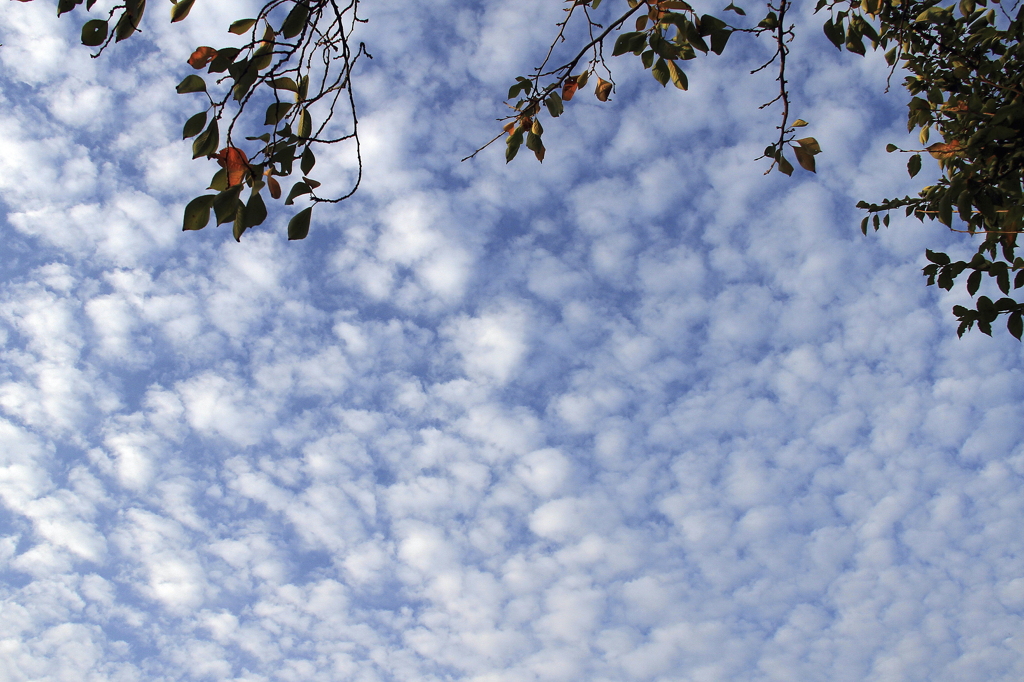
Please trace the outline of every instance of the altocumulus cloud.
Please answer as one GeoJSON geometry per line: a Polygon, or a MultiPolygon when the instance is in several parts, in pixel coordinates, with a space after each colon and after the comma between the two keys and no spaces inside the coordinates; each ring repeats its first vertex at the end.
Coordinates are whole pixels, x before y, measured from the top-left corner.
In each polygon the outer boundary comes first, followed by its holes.
{"type": "MultiPolygon", "coordinates": [[[[912,190],[884,143],[900,140],[900,95],[884,96],[886,68],[877,58],[850,61],[824,46],[806,6],[792,69],[795,94],[824,149],[818,176],[764,177],[755,162],[775,120],[755,107],[772,96],[771,78],[745,75],[764,55],[754,46],[693,66],[689,93],[665,92],[625,61],[613,103],[582,96],[550,130],[548,160],[504,165],[499,151],[460,165],[456,160],[490,136],[501,92],[549,36],[557,4],[442,1],[409,6],[367,5],[373,59],[360,77],[368,177],[362,194],[335,209],[318,209],[310,239],[288,245],[280,216],[236,245],[218,228],[183,236],[176,225],[184,200],[203,186],[177,135],[189,105],[172,92],[181,54],[223,40],[221,29],[253,3],[197,3],[192,19],[171,28],[158,21],[138,44],[91,61],[47,3],[2,4],[0,167],[5,252],[0,300],[0,678],[12,680],[552,680],[1016,680],[1024,676],[1024,582],[1021,348],[1010,338],[956,337],[948,311],[960,295],[927,290],[918,274],[925,245],[969,250],[949,234],[903,220],[865,240],[856,230],[855,200],[912,190]]],[[[348,174],[352,161],[341,152],[320,162],[348,174]]]]}

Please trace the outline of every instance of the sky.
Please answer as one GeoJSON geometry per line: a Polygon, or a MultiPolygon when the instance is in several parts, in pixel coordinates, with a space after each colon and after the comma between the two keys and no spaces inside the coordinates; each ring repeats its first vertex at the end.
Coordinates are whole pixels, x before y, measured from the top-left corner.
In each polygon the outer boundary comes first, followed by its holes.
{"type": "MultiPolygon", "coordinates": [[[[662,88],[629,57],[610,60],[619,87],[607,104],[582,91],[557,121],[544,118],[547,159],[505,162],[501,147],[458,161],[497,132],[507,87],[537,62],[560,15],[560,3],[535,0],[366,1],[362,35],[372,55],[356,73],[366,177],[357,196],[335,207],[317,207],[308,240],[288,243],[282,207],[235,244],[227,226],[181,233],[181,211],[217,168],[213,161],[193,161],[179,130],[197,101],[173,92],[196,45],[229,45],[228,23],[253,13],[254,2],[200,0],[187,21],[170,26],[158,5],[145,32],[95,60],[77,42],[82,10],[58,20],[50,2],[0,3],[0,278],[0,681],[607,682],[1014,680],[1024,679],[1024,479],[1022,347],[1006,333],[957,335],[950,309],[967,295],[924,286],[924,248],[969,255],[973,243],[940,227],[894,216],[891,227],[863,237],[856,202],[915,192],[934,168],[911,181],[889,142],[911,149],[898,73],[887,94],[885,61],[839,53],[827,43],[808,3],[800,4],[790,64],[794,112],[821,143],[817,174],[766,175],[758,157],[777,126],[772,73],[748,74],[769,55],[767,45],[736,35],[725,54],[688,63],[689,92],[662,88]]],[[[350,150],[320,151],[320,166],[342,178],[352,168],[350,150]]]]}

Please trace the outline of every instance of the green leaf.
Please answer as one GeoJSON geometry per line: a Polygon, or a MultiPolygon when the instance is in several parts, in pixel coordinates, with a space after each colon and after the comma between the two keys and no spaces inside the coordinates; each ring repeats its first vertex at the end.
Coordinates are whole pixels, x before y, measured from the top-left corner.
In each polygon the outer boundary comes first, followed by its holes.
{"type": "Polygon", "coordinates": [[[826,36],[838,49],[842,50],[842,45],[845,40],[845,36],[841,22],[838,24],[834,24],[831,18],[824,23],[823,29],[826,36]]]}
{"type": "Polygon", "coordinates": [[[87,22],[83,25],[81,33],[81,41],[83,45],[93,47],[101,45],[106,39],[108,34],[108,22],[105,20],[95,19],[87,22]]]}
{"type": "Polygon", "coordinates": [[[684,72],[676,65],[674,61],[668,61],[667,64],[672,83],[679,89],[685,91],[688,89],[688,81],[684,72]]]}
{"type": "Polygon", "coordinates": [[[553,93],[544,101],[550,115],[554,118],[556,118],[562,114],[564,110],[564,106],[561,98],[558,93],[553,93]]]}
{"type": "Polygon", "coordinates": [[[208,188],[220,192],[229,188],[227,170],[224,168],[220,168],[214,175],[208,188]]]}
{"type": "Polygon", "coordinates": [[[732,11],[741,16],[745,16],[745,11],[731,3],[725,7],[725,11],[732,11]]]}
{"type": "Polygon", "coordinates": [[[82,0],[58,0],[57,9],[59,16],[74,9],[78,4],[81,4],[82,0]]]}
{"type": "Polygon", "coordinates": [[[898,147],[896,145],[889,143],[891,144],[887,144],[886,149],[887,153],[891,153],[897,151],[898,147]]]}
{"type": "Polygon", "coordinates": [[[720,30],[711,34],[711,51],[720,56],[724,50],[732,32],[731,30],[720,30]]]}
{"type": "Polygon", "coordinates": [[[206,85],[204,80],[199,76],[195,74],[190,74],[183,79],[175,88],[178,94],[183,94],[199,92],[206,92],[206,85]]]}
{"type": "Polygon", "coordinates": [[[908,172],[911,178],[915,176],[920,172],[922,162],[920,154],[916,154],[910,158],[907,165],[908,172]]]}
{"type": "Polygon", "coordinates": [[[246,204],[244,211],[243,224],[245,228],[253,227],[262,224],[267,216],[267,211],[264,200],[259,192],[254,190],[246,204]]]}
{"type": "Polygon", "coordinates": [[[296,3],[285,19],[281,27],[281,33],[284,38],[289,39],[296,37],[301,33],[309,15],[309,9],[304,2],[301,1],[296,3]]]}
{"type": "Polygon", "coordinates": [[[620,34],[616,40],[613,49],[612,56],[617,56],[625,53],[634,51],[635,48],[631,47],[633,41],[639,37],[643,37],[645,35],[641,32],[629,32],[620,34]]]}
{"type": "Polygon", "coordinates": [[[800,146],[798,146],[793,148],[798,162],[801,167],[810,172],[816,172],[815,165],[814,155],[805,148],[800,146]]]}
{"type": "Polygon", "coordinates": [[[195,0],[179,0],[171,7],[171,21],[172,23],[180,21],[186,18],[194,4],[195,0]]]}
{"type": "Polygon", "coordinates": [[[145,9],[145,1],[143,0],[135,4],[134,11],[132,7],[127,8],[122,14],[118,22],[115,27],[115,42],[119,42],[128,38],[138,29],[145,9]]]}
{"type": "Polygon", "coordinates": [[[307,146],[301,157],[300,167],[303,175],[307,175],[314,166],[316,162],[315,156],[310,147],[307,146]]]}
{"type": "Polygon", "coordinates": [[[191,231],[203,229],[208,224],[215,195],[202,195],[192,200],[185,208],[183,222],[183,231],[191,231]]]}
{"type": "Polygon", "coordinates": [[[276,126],[287,114],[294,104],[290,103],[276,102],[270,105],[267,110],[266,113],[264,125],[269,125],[276,126]]]}
{"type": "Polygon", "coordinates": [[[969,294],[973,297],[977,292],[980,287],[982,279],[982,271],[975,270],[968,278],[966,287],[969,294]]]}
{"type": "Polygon", "coordinates": [[[931,262],[940,265],[948,265],[951,261],[947,254],[940,252],[936,252],[926,249],[926,258],[931,262]]]}
{"type": "Polygon", "coordinates": [[[780,171],[788,176],[791,176],[794,170],[794,168],[781,152],[779,152],[776,157],[778,163],[778,167],[780,171]]]}
{"type": "Polygon", "coordinates": [[[186,122],[183,129],[182,139],[193,137],[201,132],[206,125],[207,117],[207,112],[203,111],[189,118],[186,122]]]}
{"type": "Polygon", "coordinates": [[[229,32],[238,35],[246,34],[256,23],[258,19],[241,19],[232,23],[229,28],[229,32]]]}
{"type": "Polygon", "coordinates": [[[1008,330],[1013,336],[1019,340],[1022,338],[1022,333],[1024,333],[1024,317],[1020,311],[1016,311],[1010,315],[1007,321],[1007,326],[1008,330]]]}
{"type": "Polygon", "coordinates": [[[231,187],[217,194],[213,201],[213,207],[217,221],[217,225],[234,221],[237,213],[237,209],[241,207],[241,203],[239,199],[239,195],[244,185],[240,184],[231,187]]]}
{"type": "Polygon", "coordinates": [[[506,164],[513,160],[523,142],[523,134],[521,130],[517,130],[511,135],[510,135],[506,143],[507,144],[506,155],[506,164]]]}
{"type": "Polygon", "coordinates": [[[193,143],[193,159],[205,156],[209,156],[216,153],[219,147],[219,131],[217,119],[215,117],[210,123],[206,130],[195,139],[193,143]]]}
{"type": "Polygon", "coordinates": [[[659,58],[651,70],[654,78],[664,87],[668,82],[670,78],[670,73],[665,58],[659,58]]]}
{"type": "Polygon", "coordinates": [[[298,86],[292,78],[288,77],[282,77],[271,80],[270,84],[273,89],[285,90],[293,92],[298,92],[298,86]]]}
{"type": "Polygon", "coordinates": [[[294,199],[299,196],[310,193],[311,189],[307,183],[299,181],[295,183],[286,198],[285,205],[291,205],[294,203],[294,199]]]}
{"type": "Polygon", "coordinates": [[[288,222],[288,240],[299,240],[303,239],[308,235],[310,224],[311,213],[312,207],[308,207],[297,214],[288,222]]]}
{"type": "Polygon", "coordinates": [[[303,109],[299,116],[298,137],[306,139],[312,136],[312,122],[311,117],[307,109],[303,109]]]}
{"type": "Polygon", "coordinates": [[[236,48],[223,48],[217,51],[217,55],[210,64],[208,71],[211,73],[221,73],[227,70],[232,65],[240,50],[236,48]]]}

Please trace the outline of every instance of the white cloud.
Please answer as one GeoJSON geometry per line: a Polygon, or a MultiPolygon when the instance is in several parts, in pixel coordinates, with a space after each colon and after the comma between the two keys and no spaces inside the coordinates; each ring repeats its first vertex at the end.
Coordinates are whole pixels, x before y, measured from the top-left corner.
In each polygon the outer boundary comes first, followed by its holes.
{"type": "MultiPolygon", "coordinates": [[[[180,207],[205,184],[212,163],[190,164],[179,126],[193,106],[169,92],[195,44],[222,45],[229,20],[252,12],[253,3],[198,3],[187,23],[155,22],[146,37],[94,61],[62,48],[75,23],[31,2],[3,4],[4,117],[0,177],[9,260],[0,308],[0,572],[0,677],[13,679],[552,680],[1018,679],[1022,674],[1020,540],[1020,348],[1016,341],[973,334],[957,341],[948,309],[959,294],[932,295],[918,276],[924,244],[962,246],[950,235],[905,222],[863,239],[856,230],[855,200],[914,189],[883,144],[900,138],[899,109],[881,96],[886,73],[878,58],[850,64],[833,50],[793,53],[794,95],[824,148],[817,177],[764,177],[756,158],[776,124],[773,112],[752,113],[771,93],[771,77],[745,79],[758,50],[692,63],[689,93],[664,91],[623,58],[612,59],[621,88],[610,104],[581,93],[548,128],[549,157],[504,165],[500,148],[460,165],[456,161],[494,133],[492,98],[526,67],[521,56],[541,47],[558,6],[445,2],[413,7],[369,6],[373,60],[361,74],[367,165],[364,192],[336,208],[323,207],[307,242],[286,244],[279,214],[235,244],[221,227],[180,235],[180,207]]],[[[327,153],[317,164],[339,178],[351,169],[351,158],[327,153]]]]}

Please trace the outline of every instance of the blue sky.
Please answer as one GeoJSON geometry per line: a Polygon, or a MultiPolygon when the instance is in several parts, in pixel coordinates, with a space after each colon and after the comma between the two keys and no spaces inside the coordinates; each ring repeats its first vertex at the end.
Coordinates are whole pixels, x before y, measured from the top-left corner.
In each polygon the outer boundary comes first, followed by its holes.
{"type": "MultiPolygon", "coordinates": [[[[545,122],[548,159],[505,164],[501,148],[458,162],[494,132],[507,86],[535,62],[559,15],[559,4],[537,0],[366,4],[365,39],[374,57],[358,75],[367,173],[359,195],[335,208],[317,207],[309,240],[287,243],[280,209],[236,245],[225,226],[182,234],[180,212],[214,172],[213,162],[193,162],[179,131],[195,104],[172,92],[195,45],[224,45],[229,21],[252,13],[251,3],[201,1],[182,25],[151,21],[148,33],[93,61],[77,43],[78,21],[55,18],[50,2],[0,4],[0,190],[4,249],[0,311],[0,680],[134,680],[592,682],[1016,680],[1024,676],[1024,587],[1021,345],[1006,334],[957,336],[950,308],[966,294],[929,289],[920,275],[925,247],[968,254],[972,244],[938,227],[896,217],[888,230],[862,237],[855,203],[915,191],[899,156],[884,153],[885,143],[906,143],[903,92],[885,93],[885,64],[835,52],[803,5],[791,65],[795,113],[822,144],[817,174],[766,175],[756,158],[773,133],[777,112],[756,109],[774,95],[771,75],[748,76],[768,48],[735,37],[724,57],[694,62],[687,93],[662,89],[628,59],[613,60],[620,89],[605,105],[582,93],[558,121],[545,122]]],[[[319,162],[341,176],[352,162],[340,149],[319,162]]]]}

